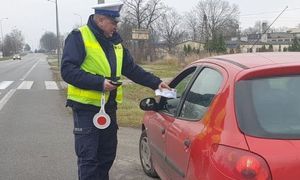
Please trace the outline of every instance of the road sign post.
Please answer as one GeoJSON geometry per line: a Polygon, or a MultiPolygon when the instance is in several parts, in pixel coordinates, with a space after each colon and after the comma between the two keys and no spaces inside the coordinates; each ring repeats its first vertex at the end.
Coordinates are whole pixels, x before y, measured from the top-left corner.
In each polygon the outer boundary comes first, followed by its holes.
{"type": "Polygon", "coordinates": [[[142,58],[145,58],[144,47],[144,41],[145,41],[149,39],[149,31],[146,29],[133,29],[132,32],[132,39],[134,43],[134,48],[135,59],[137,59],[137,61],[141,61],[142,58]],[[137,44],[137,48],[136,45],[137,44]],[[136,43],[135,42],[138,42],[136,43]]]}

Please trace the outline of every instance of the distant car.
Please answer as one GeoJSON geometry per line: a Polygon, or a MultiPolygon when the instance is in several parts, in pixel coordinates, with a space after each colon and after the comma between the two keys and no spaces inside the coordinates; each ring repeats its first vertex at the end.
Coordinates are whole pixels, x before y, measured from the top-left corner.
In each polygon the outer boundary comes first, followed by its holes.
{"type": "Polygon", "coordinates": [[[139,150],[142,167],[146,174],[153,177],[158,176],[163,180],[247,180],[252,179],[269,180],[300,179],[300,58],[300,53],[251,53],[245,54],[228,55],[208,58],[196,61],[187,67],[169,83],[170,87],[177,89],[177,98],[147,98],[141,101],[140,108],[146,111],[143,119],[139,150]]]}
{"type": "Polygon", "coordinates": [[[13,60],[21,60],[21,56],[19,55],[14,55],[13,58],[13,60]]]}

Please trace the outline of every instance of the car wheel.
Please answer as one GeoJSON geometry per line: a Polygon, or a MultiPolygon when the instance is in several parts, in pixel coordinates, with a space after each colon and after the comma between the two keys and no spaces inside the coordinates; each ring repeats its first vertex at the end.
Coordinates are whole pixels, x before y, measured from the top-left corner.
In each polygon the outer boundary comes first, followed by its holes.
{"type": "Polygon", "coordinates": [[[146,130],[143,130],[141,136],[140,135],[139,147],[139,151],[141,164],[144,171],[148,176],[153,177],[158,177],[158,176],[154,168],[152,163],[151,154],[148,137],[147,138],[146,130]]]}

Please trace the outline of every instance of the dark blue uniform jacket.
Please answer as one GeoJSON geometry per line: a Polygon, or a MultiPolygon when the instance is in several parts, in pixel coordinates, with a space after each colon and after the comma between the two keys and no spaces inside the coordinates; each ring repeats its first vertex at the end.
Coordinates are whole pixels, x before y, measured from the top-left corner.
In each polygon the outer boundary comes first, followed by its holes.
{"type": "MultiPolygon", "coordinates": [[[[77,28],[70,33],[65,41],[65,45],[62,58],[61,69],[61,75],[65,82],[79,88],[84,89],[102,91],[105,77],[91,74],[80,69],[80,67],[84,60],[86,55],[85,49],[80,31],[77,28]]],[[[158,86],[161,81],[159,78],[148,72],[147,72],[135,63],[127,48],[123,47],[124,48],[123,59],[122,74],[131,80],[141,85],[154,89],[158,88],[158,86]]],[[[116,75],[116,59],[113,47],[113,44],[117,44],[122,42],[122,40],[118,33],[114,33],[113,38],[106,38],[104,35],[102,30],[97,26],[93,20],[93,15],[90,15],[88,22],[88,26],[91,30],[100,44],[103,49],[110,64],[111,70],[111,80],[117,80],[116,75]]],[[[95,111],[99,111],[98,107],[92,105],[88,105],[76,102],[71,100],[67,100],[67,106],[78,109],[90,110],[95,111]]],[[[115,90],[110,93],[109,101],[106,105],[106,110],[117,110],[117,104],[115,101],[116,92],[115,90]]]]}

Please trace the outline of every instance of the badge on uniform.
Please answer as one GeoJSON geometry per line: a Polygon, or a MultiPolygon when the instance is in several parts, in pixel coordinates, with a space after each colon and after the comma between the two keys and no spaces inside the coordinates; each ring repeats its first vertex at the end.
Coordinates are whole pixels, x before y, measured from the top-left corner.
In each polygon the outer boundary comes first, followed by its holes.
{"type": "Polygon", "coordinates": [[[101,106],[100,111],[96,114],[95,115],[93,118],[93,120],[94,126],[98,128],[99,129],[105,129],[110,125],[111,121],[110,117],[109,116],[105,111],[105,95],[106,94],[102,93],[101,102],[101,106]]]}

